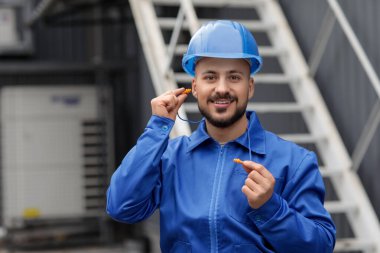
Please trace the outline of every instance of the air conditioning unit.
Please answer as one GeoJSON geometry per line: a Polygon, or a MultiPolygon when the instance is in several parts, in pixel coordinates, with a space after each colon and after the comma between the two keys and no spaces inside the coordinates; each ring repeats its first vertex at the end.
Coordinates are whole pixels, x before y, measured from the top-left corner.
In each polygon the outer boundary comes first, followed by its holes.
{"type": "Polygon", "coordinates": [[[32,33],[30,29],[26,24],[26,20],[27,16],[31,9],[30,4],[31,1],[12,1],[0,0],[0,55],[19,55],[30,54],[33,52],[32,33]]]}
{"type": "Polygon", "coordinates": [[[96,87],[84,85],[74,86],[20,86],[3,87],[0,92],[1,108],[1,164],[2,216],[4,225],[8,228],[22,226],[23,220],[37,219],[59,219],[103,215],[105,206],[105,167],[110,164],[108,148],[112,144],[109,138],[110,134],[104,128],[107,121],[99,117],[98,95],[96,87]]]}

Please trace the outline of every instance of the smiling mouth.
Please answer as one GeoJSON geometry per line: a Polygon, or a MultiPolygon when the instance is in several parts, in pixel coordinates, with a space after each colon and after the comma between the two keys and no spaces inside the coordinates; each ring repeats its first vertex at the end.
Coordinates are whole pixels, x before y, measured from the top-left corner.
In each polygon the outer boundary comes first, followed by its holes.
{"type": "Polygon", "coordinates": [[[218,113],[222,113],[226,112],[229,107],[230,107],[234,100],[232,99],[216,99],[218,100],[211,101],[214,107],[218,113]]]}
{"type": "Polygon", "coordinates": [[[212,102],[215,104],[220,105],[226,105],[232,103],[233,100],[227,99],[229,100],[225,99],[220,99],[212,102]]]}

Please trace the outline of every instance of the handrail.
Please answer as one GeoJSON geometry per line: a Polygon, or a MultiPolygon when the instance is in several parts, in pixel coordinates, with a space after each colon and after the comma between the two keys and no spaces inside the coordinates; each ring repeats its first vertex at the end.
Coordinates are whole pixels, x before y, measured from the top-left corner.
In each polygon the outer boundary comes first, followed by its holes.
{"type": "Polygon", "coordinates": [[[165,71],[165,73],[168,73],[171,67],[171,66],[173,59],[176,46],[177,46],[178,40],[183,23],[185,18],[187,18],[189,28],[191,35],[193,35],[199,27],[199,24],[197,16],[193,6],[191,2],[191,0],[181,0],[180,3],[180,7],[177,16],[176,21],[171,37],[168,49],[168,60],[166,64],[165,71]]]}
{"type": "Polygon", "coordinates": [[[200,25],[199,24],[198,18],[195,11],[194,7],[191,0],[181,0],[181,5],[184,9],[189,26],[189,28],[191,35],[192,35],[198,30],[200,25]]]}
{"type": "Polygon", "coordinates": [[[175,24],[171,37],[168,49],[168,60],[166,64],[165,71],[166,74],[171,68],[171,66],[175,52],[175,49],[177,45],[179,36],[180,34],[185,16],[185,13],[184,8],[182,3],[179,9],[175,24]]]}
{"type": "MultiPolygon", "coordinates": [[[[364,70],[369,80],[380,100],[380,79],[371,63],[360,42],[352,28],[347,18],[337,0],[326,0],[330,7],[325,17],[323,24],[328,24],[321,27],[321,30],[318,36],[317,42],[314,47],[311,59],[309,63],[311,71],[311,75],[315,74],[326,47],[327,41],[331,34],[332,27],[336,20],[342,29],[364,70]],[[331,10],[334,15],[334,19],[333,20],[330,14],[331,10]]],[[[353,164],[351,169],[354,171],[358,170],[366,152],[368,149],[374,135],[380,123],[380,118],[377,112],[380,110],[380,104],[378,100],[377,103],[373,106],[372,111],[360,136],[352,155],[353,164]]]]}

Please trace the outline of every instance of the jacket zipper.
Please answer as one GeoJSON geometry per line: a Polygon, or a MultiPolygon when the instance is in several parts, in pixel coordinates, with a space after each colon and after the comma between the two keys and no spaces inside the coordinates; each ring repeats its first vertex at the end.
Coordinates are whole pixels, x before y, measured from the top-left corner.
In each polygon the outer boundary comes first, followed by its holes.
{"type": "Polygon", "coordinates": [[[222,146],[220,149],[214,176],[213,187],[211,201],[209,213],[209,219],[210,241],[210,253],[218,253],[218,216],[219,200],[220,190],[222,179],[223,170],[224,164],[225,146],[222,146]]]}

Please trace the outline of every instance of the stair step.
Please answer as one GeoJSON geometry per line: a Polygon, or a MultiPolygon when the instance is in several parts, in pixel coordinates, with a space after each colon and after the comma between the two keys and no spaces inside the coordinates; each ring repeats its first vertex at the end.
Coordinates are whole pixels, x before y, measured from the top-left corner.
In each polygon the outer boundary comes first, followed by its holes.
{"type": "MultiPolygon", "coordinates": [[[[260,55],[263,57],[274,57],[279,56],[285,53],[285,51],[283,50],[268,46],[260,46],[259,49],[260,55]]],[[[188,45],[186,44],[180,44],[176,46],[175,51],[175,55],[182,55],[186,52],[188,45]]]]}
{"type": "MultiPolygon", "coordinates": [[[[258,74],[254,76],[255,84],[285,84],[289,83],[293,81],[293,78],[284,74],[258,74]]],[[[191,83],[192,79],[192,77],[185,73],[181,73],[177,72],[176,74],[175,72],[175,79],[177,82],[186,83],[191,83]]]]}
{"type": "Polygon", "coordinates": [[[296,112],[300,112],[308,108],[300,105],[296,103],[284,103],[286,102],[280,103],[259,103],[255,102],[253,103],[248,103],[247,110],[252,110],[259,113],[283,113],[296,112]]]}
{"type": "MultiPolygon", "coordinates": [[[[211,0],[207,1],[203,0],[192,0],[192,4],[196,7],[248,7],[252,7],[257,6],[262,4],[265,0],[236,0],[232,1],[228,0],[217,0],[219,1],[211,0]]],[[[152,0],[153,3],[158,5],[173,6],[178,6],[180,5],[180,1],[176,0],[152,0]]]]}
{"type": "Polygon", "coordinates": [[[334,168],[327,168],[323,166],[320,166],[319,168],[321,173],[323,177],[337,177],[342,175],[343,171],[342,169],[334,168]]]}
{"type": "Polygon", "coordinates": [[[331,213],[343,213],[352,212],[356,211],[358,207],[353,203],[344,202],[340,201],[326,201],[324,205],[327,211],[328,211],[331,213]]]}
{"type": "Polygon", "coordinates": [[[338,238],[335,245],[334,252],[339,252],[354,251],[358,251],[362,252],[364,250],[372,250],[372,252],[374,252],[373,250],[375,246],[374,242],[372,242],[368,240],[363,239],[347,238],[342,238],[340,239],[338,238]]]}
{"type": "MultiPolygon", "coordinates": [[[[267,31],[271,30],[275,28],[276,27],[272,25],[261,21],[253,20],[235,20],[245,25],[249,30],[257,32],[262,31],[267,31]]],[[[163,29],[170,30],[174,29],[174,27],[176,23],[176,18],[163,17],[159,17],[158,20],[159,26],[163,29]]],[[[214,19],[199,19],[199,22],[201,25],[207,23],[211,21],[214,21],[214,19]]],[[[186,20],[183,23],[183,29],[187,29],[189,28],[188,23],[186,20]]]]}
{"type": "Polygon", "coordinates": [[[287,84],[293,81],[293,78],[287,75],[283,74],[257,74],[254,76],[255,84],[259,83],[262,84],[287,84]]]}
{"type": "Polygon", "coordinates": [[[262,57],[274,57],[282,55],[286,53],[286,51],[282,49],[275,48],[270,46],[259,46],[259,52],[262,57]]]}
{"type": "Polygon", "coordinates": [[[304,144],[315,143],[321,139],[317,137],[310,134],[280,134],[280,137],[286,140],[287,140],[300,144],[304,144]]]}
{"type": "Polygon", "coordinates": [[[176,82],[179,83],[191,83],[193,77],[192,77],[186,73],[178,73],[178,72],[174,74],[176,82]]]}
{"type": "Polygon", "coordinates": [[[174,50],[175,55],[183,55],[187,50],[188,45],[186,44],[180,44],[176,46],[175,51],[174,50]]]}
{"type": "MultiPolygon", "coordinates": [[[[254,102],[256,103],[249,103],[247,109],[255,111],[261,113],[275,112],[279,113],[286,112],[299,112],[305,109],[305,107],[303,107],[295,103],[258,103],[254,102]]],[[[199,111],[197,103],[184,103],[183,106],[186,112],[193,113],[198,113],[199,111]]]]}

